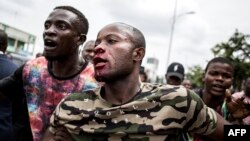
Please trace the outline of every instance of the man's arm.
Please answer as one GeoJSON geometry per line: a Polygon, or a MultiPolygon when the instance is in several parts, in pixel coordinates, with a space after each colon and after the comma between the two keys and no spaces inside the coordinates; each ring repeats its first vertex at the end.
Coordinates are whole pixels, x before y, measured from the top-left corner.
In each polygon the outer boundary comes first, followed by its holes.
{"type": "Polygon", "coordinates": [[[53,135],[52,133],[49,129],[49,128],[47,129],[42,140],[43,141],[73,141],[73,139],[68,131],[63,127],[59,127],[59,129],[58,127],[53,135]]]}
{"type": "Polygon", "coordinates": [[[4,99],[8,98],[9,100],[13,101],[14,99],[21,98],[25,97],[24,93],[20,94],[15,94],[21,90],[22,92],[23,90],[23,86],[22,73],[24,65],[23,65],[16,70],[14,74],[12,74],[12,75],[0,80],[0,99],[4,100],[4,99]]]}
{"type": "Polygon", "coordinates": [[[52,132],[49,131],[49,128],[48,128],[45,133],[43,137],[42,141],[54,141],[52,132]]]}
{"type": "Polygon", "coordinates": [[[210,134],[207,136],[215,140],[221,141],[223,140],[224,132],[224,125],[229,125],[231,124],[227,121],[220,115],[216,112],[217,120],[216,127],[214,131],[210,134]]]}
{"type": "Polygon", "coordinates": [[[10,100],[12,103],[12,118],[14,134],[14,138],[16,139],[28,141],[32,141],[33,140],[31,131],[29,121],[27,106],[26,98],[23,86],[23,82],[22,75],[24,65],[20,67],[10,76],[0,80],[0,100],[10,100]]]}

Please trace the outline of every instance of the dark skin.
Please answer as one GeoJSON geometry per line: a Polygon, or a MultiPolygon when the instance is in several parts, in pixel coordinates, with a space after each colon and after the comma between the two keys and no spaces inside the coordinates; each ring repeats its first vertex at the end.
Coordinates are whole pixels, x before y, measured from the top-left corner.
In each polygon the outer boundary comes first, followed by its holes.
{"type": "Polygon", "coordinates": [[[73,139],[67,130],[63,127],[59,128],[56,130],[58,131],[53,134],[48,130],[46,132],[43,139],[41,140],[44,141],[74,141],[73,139]]]}
{"type": "MultiPolygon", "coordinates": [[[[139,47],[135,48],[133,42],[132,44],[131,38],[133,37],[131,28],[129,28],[123,24],[115,23],[117,24],[112,24],[105,27],[98,33],[97,39],[95,45],[95,55],[94,59],[95,71],[95,77],[100,81],[105,81],[105,89],[104,98],[108,101],[113,104],[119,105],[128,101],[136,95],[139,89],[139,69],[141,65],[141,62],[145,54],[145,47],[139,47]]],[[[65,141],[71,141],[70,136],[61,130],[60,129],[60,133],[56,133],[53,135],[48,129],[43,140],[44,141],[55,141],[53,140],[59,141],[62,139],[65,141]],[[52,139],[50,139],[54,136],[59,136],[52,139]],[[61,137],[62,134],[65,137],[61,137]]]]}
{"type": "Polygon", "coordinates": [[[244,104],[241,106],[237,106],[233,105],[233,103],[230,105],[226,105],[231,107],[233,107],[229,109],[232,117],[234,118],[231,120],[239,119],[241,119],[237,121],[243,122],[241,121],[242,117],[248,117],[250,114],[250,77],[248,77],[244,83],[244,88],[243,90],[244,92],[245,93],[240,96],[236,94],[233,94],[232,102],[233,100],[235,105],[235,103],[240,103],[244,104]],[[243,110],[246,108],[248,110],[243,110]]]}
{"type": "Polygon", "coordinates": [[[142,82],[147,82],[147,75],[144,73],[140,74],[141,83],[142,82]]]}
{"type": "Polygon", "coordinates": [[[187,88],[190,89],[192,89],[192,86],[191,81],[186,79],[187,80],[183,80],[182,85],[187,88]]]}
{"type": "Polygon", "coordinates": [[[175,76],[167,76],[166,74],[165,78],[166,76],[167,84],[174,85],[181,85],[182,80],[175,76]]]}
{"type": "MultiPolygon", "coordinates": [[[[114,23],[106,26],[98,33],[97,39],[95,45],[95,54],[94,59],[95,75],[96,79],[104,83],[103,87],[105,91],[101,94],[104,99],[110,103],[116,105],[120,105],[129,101],[135,96],[139,89],[139,82],[140,84],[139,75],[139,71],[141,64],[141,62],[145,54],[145,47],[134,47],[134,44],[131,39],[135,36],[132,34],[133,29],[129,26],[122,24],[118,23],[114,23]]],[[[214,131],[208,136],[216,140],[223,140],[223,131],[224,125],[229,123],[222,118],[219,114],[216,114],[217,118],[216,127],[214,131]]],[[[48,131],[45,137],[48,141],[50,136],[53,136],[52,133],[48,131]]],[[[67,138],[61,138],[66,139],[67,138]]]]}
{"type": "MultiPolygon", "coordinates": [[[[134,78],[139,78],[139,73],[140,63],[144,56],[145,52],[145,48],[136,48],[131,50],[131,44],[128,37],[132,36],[131,35],[130,30],[118,24],[112,24],[103,28],[99,33],[96,42],[95,52],[96,54],[94,58],[95,72],[97,78],[105,79],[105,86],[104,84],[105,92],[103,95],[105,99],[111,103],[116,105],[120,104],[125,103],[131,99],[137,93],[139,80],[134,78]],[[119,54],[122,52],[126,54],[130,54],[132,56],[124,56],[119,54]],[[125,70],[124,66],[131,70],[125,70]],[[100,58],[102,58],[103,61],[100,61],[100,58]],[[122,74],[128,74],[126,75],[120,75],[122,74]]],[[[218,118],[217,127],[214,132],[209,135],[213,138],[217,138],[218,140],[222,140],[223,136],[223,128],[224,124],[229,124],[222,117],[217,114],[217,120],[218,118]]]]}
{"type": "Polygon", "coordinates": [[[145,54],[145,47],[139,47],[135,48],[133,43],[131,39],[133,38],[132,30],[125,25],[116,23],[117,24],[112,24],[105,27],[99,32],[96,40],[95,47],[94,66],[95,64],[95,75],[96,79],[105,82],[105,91],[104,98],[108,101],[113,104],[119,105],[125,103],[131,99],[136,94],[139,89],[139,71],[142,60],[145,54]]]}
{"type": "Polygon", "coordinates": [[[79,59],[78,54],[78,47],[85,42],[86,38],[87,37],[83,34],[79,33],[76,27],[80,25],[77,24],[77,15],[69,11],[61,9],[55,9],[49,16],[45,22],[44,27],[44,31],[43,35],[44,41],[44,55],[47,59],[48,61],[52,63],[53,68],[52,71],[55,76],[60,77],[67,77],[71,76],[75,74],[80,70],[82,65],[83,65],[83,61],[79,59]]]}
{"type": "MultiPolygon", "coordinates": [[[[43,35],[44,41],[44,55],[48,61],[52,63],[52,71],[55,76],[60,77],[68,77],[78,73],[84,63],[82,59],[79,59],[78,54],[78,47],[85,42],[86,38],[84,34],[79,33],[76,27],[80,25],[77,24],[77,15],[69,11],[61,9],[55,9],[49,16],[45,22],[44,27],[45,27],[43,35]]],[[[53,135],[49,134],[51,141],[56,140],[54,141],[67,140],[71,140],[71,137],[65,129],[61,128],[60,130],[53,135]]]]}
{"type": "Polygon", "coordinates": [[[93,40],[91,40],[87,42],[86,43],[83,49],[82,53],[83,59],[84,57],[87,61],[92,62],[93,61],[94,53],[94,49],[95,41],[93,40]]]}
{"type": "Polygon", "coordinates": [[[248,77],[245,82],[244,85],[245,89],[244,87],[244,92],[246,96],[250,98],[250,77],[248,77]]]}
{"type": "Polygon", "coordinates": [[[7,34],[2,30],[0,30],[0,38],[1,42],[0,47],[0,52],[1,50],[4,54],[7,48],[7,34]]]}
{"type": "MultiPolygon", "coordinates": [[[[60,9],[56,9],[51,13],[47,19],[44,24],[44,31],[43,35],[44,41],[44,55],[48,61],[52,63],[52,71],[55,76],[60,77],[68,77],[73,75],[77,73],[81,68],[84,63],[82,59],[79,59],[78,53],[78,49],[80,45],[84,43],[86,39],[85,35],[79,33],[76,27],[80,25],[77,24],[77,15],[67,10],[60,9]]],[[[45,134],[45,136],[49,136],[49,140],[52,141],[68,140],[71,141],[72,138],[64,128],[60,128],[55,134],[48,134],[48,130],[45,134]]]]}
{"type": "MultiPolygon", "coordinates": [[[[85,42],[87,29],[83,28],[79,25],[88,24],[85,20],[80,21],[78,16],[74,13],[69,10],[60,9],[60,8],[52,11],[46,20],[44,24],[44,30],[43,34],[44,44],[44,55],[48,61],[48,69],[50,70],[50,74],[52,74],[56,77],[63,79],[68,78],[78,73],[83,67],[85,63],[82,58],[79,58],[78,51],[79,46],[85,42]],[[83,21],[85,23],[79,23],[83,21]]],[[[8,80],[4,81],[0,81],[2,85],[1,84],[2,89],[4,85],[8,86],[7,88],[11,87],[11,85],[18,86],[22,87],[23,86],[22,82],[12,81],[13,79],[8,80]]],[[[3,92],[0,90],[0,99],[6,99],[6,97],[1,95],[6,95],[10,93],[14,94],[11,89],[7,90],[3,88],[3,92]]],[[[22,102],[21,106],[23,106],[23,100],[25,96],[22,95],[20,99],[22,102]]],[[[21,78],[16,78],[13,80],[22,80],[21,78]]],[[[56,134],[55,138],[58,138],[60,134],[56,134]]],[[[24,123],[27,128],[29,123],[24,123]]],[[[9,97],[12,101],[12,96],[9,97]]],[[[22,76],[21,74],[16,76],[22,76]]],[[[18,73],[20,72],[22,71],[18,71],[18,73]]],[[[14,96],[17,97],[17,95],[14,96]]],[[[19,88],[22,89],[24,88],[19,88]]],[[[26,121],[26,116],[25,119],[26,121]]]]}
{"type": "Polygon", "coordinates": [[[216,62],[210,64],[202,79],[204,83],[204,86],[202,98],[207,105],[212,108],[216,108],[217,106],[221,105],[224,100],[225,96],[226,89],[229,89],[232,84],[233,80],[233,69],[229,64],[216,62]]]}

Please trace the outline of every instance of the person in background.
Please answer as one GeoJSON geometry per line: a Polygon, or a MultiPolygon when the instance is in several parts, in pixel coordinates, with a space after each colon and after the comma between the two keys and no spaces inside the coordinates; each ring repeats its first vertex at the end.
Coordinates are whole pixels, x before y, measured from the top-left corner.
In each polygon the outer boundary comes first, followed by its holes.
{"type": "MultiPolygon", "coordinates": [[[[174,62],[169,65],[165,76],[167,84],[175,86],[181,86],[183,81],[185,77],[185,70],[182,64],[177,62],[174,62]]],[[[184,141],[185,140],[192,140],[192,138],[189,133],[187,133],[183,134],[184,141]]]]}
{"type": "MultiPolygon", "coordinates": [[[[246,103],[250,103],[250,77],[248,77],[244,80],[243,85],[243,90],[241,92],[237,92],[233,94],[232,93],[232,98],[233,96],[236,100],[240,99],[239,100],[244,98],[245,102],[246,103]]],[[[240,124],[246,125],[250,125],[250,115],[246,117],[247,118],[241,119],[238,121],[240,124]]],[[[249,108],[250,110],[250,107],[248,107],[249,108]]]]}
{"type": "Polygon", "coordinates": [[[145,39],[141,31],[134,27],[124,23],[113,23],[103,27],[98,33],[95,45],[95,54],[94,58],[95,78],[99,81],[105,82],[104,85],[91,90],[86,91],[82,93],[74,93],[68,96],[60,102],[53,114],[50,121],[51,125],[45,136],[44,141],[52,140],[56,138],[66,141],[67,139],[62,136],[67,134],[60,131],[60,128],[64,127],[74,140],[82,140],[86,141],[101,140],[111,141],[118,140],[135,140],[140,141],[145,140],[150,141],[183,140],[183,134],[187,131],[209,136],[220,141],[223,140],[223,129],[224,125],[229,123],[213,110],[205,105],[201,99],[192,91],[180,86],[166,85],[145,83],[141,83],[139,79],[139,72],[142,61],[144,57],[146,44],[145,39]]]}
{"type": "MultiPolygon", "coordinates": [[[[74,92],[82,92],[82,91],[95,88],[98,84],[94,78],[94,68],[92,64],[79,58],[79,48],[85,41],[89,26],[88,21],[84,15],[78,10],[71,6],[59,6],[54,8],[47,18],[44,23],[44,30],[43,34],[44,44],[44,56],[30,60],[17,70],[14,75],[4,80],[0,81],[0,95],[2,98],[15,99],[24,99],[25,103],[23,104],[28,106],[29,117],[26,117],[24,121],[28,121],[28,125],[25,123],[24,127],[31,127],[33,138],[34,141],[41,141],[44,134],[49,125],[49,119],[55,108],[64,97],[74,92]]],[[[33,139],[23,139],[24,141],[28,141],[33,139]]],[[[22,115],[27,115],[23,111],[22,115]]],[[[21,130],[23,133],[25,130],[21,130]]]]}
{"type": "Polygon", "coordinates": [[[141,65],[139,74],[141,82],[147,82],[148,80],[148,79],[147,75],[145,71],[145,67],[142,66],[141,65]]]}
{"type": "Polygon", "coordinates": [[[181,84],[182,85],[188,89],[192,89],[192,84],[190,80],[186,79],[184,79],[181,84]]]}
{"type": "Polygon", "coordinates": [[[185,75],[185,71],[183,66],[182,64],[177,62],[172,62],[174,63],[171,63],[168,67],[167,71],[165,75],[166,80],[167,84],[174,85],[181,85],[181,84],[183,80],[185,75]]]}
{"type": "MultiPolygon", "coordinates": [[[[8,141],[12,141],[13,139],[13,132],[12,113],[12,105],[11,101],[7,100],[0,100],[0,140],[8,141]]],[[[11,61],[11,60],[6,54],[6,52],[8,44],[8,35],[2,30],[0,30],[0,71],[0,79],[2,79],[12,74],[17,69],[17,65],[11,61]]]]}
{"type": "Polygon", "coordinates": [[[94,51],[95,41],[94,40],[90,40],[86,42],[82,51],[82,56],[85,60],[90,62],[93,63],[94,51]]]}
{"type": "MultiPolygon", "coordinates": [[[[202,78],[203,84],[203,88],[193,90],[202,98],[202,99],[207,106],[215,110],[216,111],[226,119],[227,119],[225,109],[225,99],[228,92],[230,92],[226,90],[229,90],[233,82],[233,76],[234,68],[232,62],[226,58],[222,57],[216,57],[212,59],[207,63],[207,64],[204,72],[202,78]]],[[[198,135],[194,135],[194,141],[207,141],[205,140],[211,141],[212,139],[210,138],[198,135]]]]}
{"type": "Polygon", "coordinates": [[[39,52],[37,53],[36,54],[36,58],[43,56],[43,54],[39,52]]]}
{"type": "Polygon", "coordinates": [[[2,79],[12,74],[17,69],[17,65],[11,61],[11,60],[6,53],[6,52],[8,45],[8,35],[2,30],[0,30],[0,69],[1,67],[0,74],[0,79],[2,79]]]}

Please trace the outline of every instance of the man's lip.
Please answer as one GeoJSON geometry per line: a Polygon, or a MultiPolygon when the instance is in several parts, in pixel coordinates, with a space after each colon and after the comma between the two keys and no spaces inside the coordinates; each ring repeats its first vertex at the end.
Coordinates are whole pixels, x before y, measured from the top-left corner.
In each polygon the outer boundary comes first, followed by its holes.
{"type": "Polygon", "coordinates": [[[93,60],[94,64],[103,63],[107,62],[106,61],[104,58],[100,57],[94,57],[93,60]]]}
{"type": "Polygon", "coordinates": [[[56,47],[49,47],[45,45],[44,46],[44,50],[48,51],[56,49],[56,47]]]}
{"type": "Polygon", "coordinates": [[[218,92],[223,92],[224,90],[224,88],[220,88],[220,87],[213,86],[212,89],[218,92]]]}
{"type": "Polygon", "coordinates": [[[104,68],[103,67],[107,64],[104,62],[101,62],[97,63],[94,65],[96,69],[104,68]]]}

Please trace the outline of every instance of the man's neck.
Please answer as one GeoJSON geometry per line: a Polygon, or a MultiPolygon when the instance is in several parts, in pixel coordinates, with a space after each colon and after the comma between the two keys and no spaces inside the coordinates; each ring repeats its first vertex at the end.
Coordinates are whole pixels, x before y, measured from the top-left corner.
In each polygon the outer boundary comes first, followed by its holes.
{"type": "Polygon", "coordinates": [[[73,56],[71,59],[63,61],[51,61],[51,67],[52,65],[51,72],[57,77],[68,77],[73,75],[79,72],[85,63],[85,61],[83,60],[79,60],[79,58],[78,57],[74,59],[73,56]]]}
{"type": "Polygon", "coordinates": [[[104,96],[104,100],[105,99],[110,103],[114,104],[115,105],[120,105],[126,103],[132,99],[140,90],[140,86],[139,77],[138,75],[138,79],[130,79],[130,81],[126,81],[122,80],[122,81],[110,84],[110,83],[104,85],[105,93],[103,96],[104,96]]]}
{"type": "Polygon", "coordinates": [[[222,96],[216,96],[216,97],[212,95],[207,93],[207,92],[203,90],[202,93],[202,98],[205,104],[211,108],[213,108],[213,109],[217,107],[218,106],[220,106],[223,102],[224,98],[223,94],[222,96]]]}

